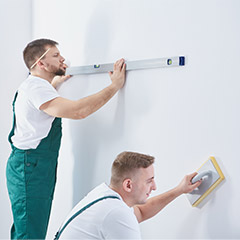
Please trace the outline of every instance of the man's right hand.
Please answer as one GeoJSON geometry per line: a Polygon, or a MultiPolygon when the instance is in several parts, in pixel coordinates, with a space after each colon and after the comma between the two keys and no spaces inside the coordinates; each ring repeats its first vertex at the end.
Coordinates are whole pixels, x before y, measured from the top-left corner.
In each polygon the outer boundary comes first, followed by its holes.
{"type": "Polygon", "coordinates": [[[124,86],[126,73],[126,67],[125,60],[123,59],[121,59],[115,62],[113,72],[109,72],[109,75],[111,79],[113,84],[118,88],[116,89],[120,89],[124,86]]]}
{"type": "Polygon", "coordinates": [[[192,192],[195,188],[199,187],[202,182],[202,180],[198,181],[197,182],[193,184],[191,181],[193,178],[193,177],[197,175],[197,172],[195,172],[191,174],[185,176],[178,186],[177,188],[179,189],[181,195],[183,193],[188,193],[192,192]]]}
{"type": "Polygon", "coordinates": [[[54,88],[57,88],[59,84],[60,84],[67,80],[72,76],[70,75],[68,75],[64,76],[66,75],[58,76],[58,75],[53,78],[51,83],[54,88]]]}

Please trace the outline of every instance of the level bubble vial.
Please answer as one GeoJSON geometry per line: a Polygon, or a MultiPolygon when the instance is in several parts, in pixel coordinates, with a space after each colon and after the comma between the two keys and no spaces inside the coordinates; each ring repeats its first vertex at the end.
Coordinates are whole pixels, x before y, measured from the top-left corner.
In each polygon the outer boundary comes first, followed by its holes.
{"type": "Polygon", "coordinates": [[[172,59],[168,59],[167,62],[168,65],[171,65],[172,63],[172,59]]]}

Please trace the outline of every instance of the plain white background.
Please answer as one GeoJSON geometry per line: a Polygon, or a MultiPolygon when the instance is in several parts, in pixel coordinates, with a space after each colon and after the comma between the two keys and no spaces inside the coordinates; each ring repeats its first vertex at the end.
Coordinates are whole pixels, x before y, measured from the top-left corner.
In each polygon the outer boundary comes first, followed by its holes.
{"type": "Polygon", "coordinates": [[[7,138],[12,126],[12,100],[19,84],[27,77],[28,73],[23,61],[22,52],[27,42],[31,41],[32,35],[32,29],[31,10],[32,8],[30,0],[0,0],[0,17],[1,27],[0,50],[1,57],[0,60],[1,69],[0,92],[1,120],[0,121],[1,125],[0,130],[0,201],[0,239],[9,239],[9,235],[12,219],[10,204],[7,192],[6,183],[5,172],[7,160],[10,153],[10,147],[7,138]]]}
{"type": "MultiPolygon", "coordinates": [[[[197,208],[192,208],[186,197],[182,195],[155,217],[141,224],[142,237],[148,239],[175,239],[186,238],[193,239],[240,238],[240,228],[238,218],[240,211],[239,204],[240,196],[238,182],[240,133],[239,94],[240,87],[239,80],[239,31],[240,23],[239,14],[240,2],[236,0],[212,0],[208,1],[172,0],[131,1],[121,0],[84,1],[78,0],[59,1],[33,0],[31,9],[30,1],[7,1],[3,1],[5,9],[13,8],[11,4],[20,8],[15,12],[4,11],[3,17],[7,32],[14,40],[14,45],[8,40],[1,40],[4,55],[4,86],[1,80],[1,97],[3,105],[3,112],[1,136],[1,166],[1,213],[1,238],[8,238],[8,227],[11,223],[11,213],[5,185],[5,165],[10,149],[5,139],[11,124],[11,102],[15,89],[24,79],[27,72],[22,62],[21,54],[24,47],[31,39],[46,37],[58,41],[62,55],[71,60],[71,66],[113,62],[122,57],[128,60],[133,60],[184,55],[188,59],[185,67],[145,70],[128,72],[125,87],[103,108],[88,118],[79,121],[63,120],[63,138],[59,161],[58,179],[49,227],[48,237],[51,239],[66,215],[77,202],[91,189],[102,182],[109,182],[111,164],[117,154],[125,150],[136,151],[156,156],[155,171],[158,188],[154,195],[175,187],[185,174],[195,171],[210,156],[214,155],[227,179],[197,208]]],[[[61,86],[59,90],[62,96],[72,99],[77,99],[94,93],[111,83],[107,74],[96,75],[73,77],[61,86]]]]}

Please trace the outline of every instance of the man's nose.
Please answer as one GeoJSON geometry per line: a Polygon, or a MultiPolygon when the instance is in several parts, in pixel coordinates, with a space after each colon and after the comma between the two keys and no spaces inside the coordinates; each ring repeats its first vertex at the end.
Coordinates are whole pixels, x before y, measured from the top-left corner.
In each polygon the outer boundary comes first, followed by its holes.
{"type": "Polygon", "coordinates": [[[61,56],[60,62],[62,62],[62,64],[65,60],[65,58],[61,56]]]}
{"type": "Polygon", "coordinates": [[[156,190],[157,189],[156,182],[154,180],[153,183],[152,190],[156,190]]]}

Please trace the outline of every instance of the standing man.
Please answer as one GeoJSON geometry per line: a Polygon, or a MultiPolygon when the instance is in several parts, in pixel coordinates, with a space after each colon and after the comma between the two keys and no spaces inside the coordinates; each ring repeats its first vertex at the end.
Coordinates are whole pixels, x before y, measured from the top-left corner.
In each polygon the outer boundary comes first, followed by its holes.
{"type": "Polygon", "coordinates": [[[183,193],[188,193],[192,191],[200,185],[201,180],[192,185],[191,180],[197,173],[193,173],[184,177],[178,186],[169,191],[146,200],[150,195],[152,190],[156,190],[156,184],[154,178],[154,170],[153,165],[154,161],[154,157],[134,152],[123,152],[117,156],[112,165],[111,181],[109,186],[104,183],[94,189],[82,200],[77,204],[66,219],[56,235],[56,239],[141,239],[139,223],[144,221],[154,216],[168,204],[183,193]]]}
{"type": "Polygon", "coordinates": [[[114,96],[117,91],[123,87],[125,80],[125,64],[123,58],[114,64],[114,71],[109,73],[112,83],[107,87],[95,94],[76,101],[69,100],[61,97],[55,89],[56,86],[71,76],[64,76],[67,67],[57,47],[58,43],[48,39],[39,39],[29,43],[23,51],[24,60],[31,74],[19,87],[14,99],[13,106],[13,115],[14,113],[13,127],[9,135],[9,141],[12,147],[12,151],[8,161],[6,173],[7,177],[7,185],[12,207],[13,218],[14,222],[11,231],[11,239],[44,239],[46,235],[56,180],[56,176],[57,162],[61,139],[61,118],[80,119],[85,118],[96,111],[109,101],[114,96]]]}

